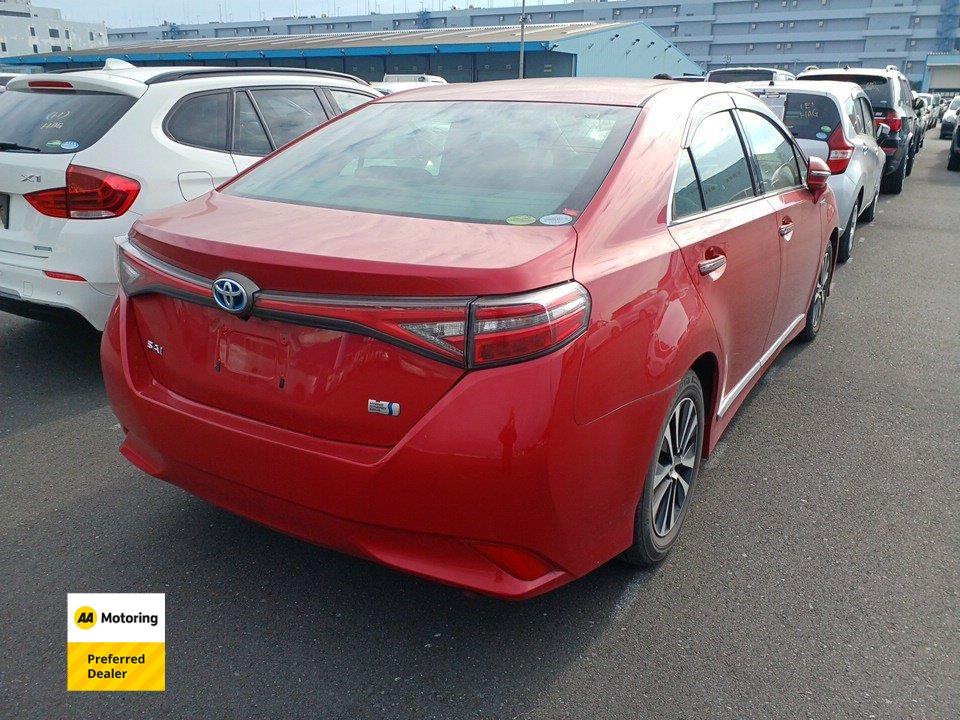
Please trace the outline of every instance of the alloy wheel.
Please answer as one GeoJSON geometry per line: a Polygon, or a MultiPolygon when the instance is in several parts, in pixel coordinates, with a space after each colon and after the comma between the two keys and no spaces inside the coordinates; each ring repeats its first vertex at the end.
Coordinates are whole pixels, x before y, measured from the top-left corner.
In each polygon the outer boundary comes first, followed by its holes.
{"type": "Polygon", "coordinates": [[[659,537],[665,537],[677,526],[685,509],[695,471],[698,451],[699,421],[697,407],[691,397],[686,397],[676,405],[662,437],[654,478],[651,508],[651,516],[654,532],[659,537]]]}
{"type": "Polygon", "coordinates": [[[820,272],[817,279],[817,283],[813,298],[812,313],[812,325],[815,331],[818,329],[822,319],[826,298],[826,289],[828,284],[830,272],[830,261],[831,255],[828,247],[822,259],[820,272]]]}

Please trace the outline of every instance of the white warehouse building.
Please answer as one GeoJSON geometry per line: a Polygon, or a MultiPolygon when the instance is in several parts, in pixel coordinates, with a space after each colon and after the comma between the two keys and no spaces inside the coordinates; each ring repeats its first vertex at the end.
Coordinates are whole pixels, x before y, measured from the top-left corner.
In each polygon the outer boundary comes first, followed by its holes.
{"type": "Polygon", "coordinates": [[[65,20],[58,9],[35,6],[28,0],[0,0],[0,66],[4,57],[103,47],[107,45],[107,30],[104,23],[81,22],[65,20]]]}

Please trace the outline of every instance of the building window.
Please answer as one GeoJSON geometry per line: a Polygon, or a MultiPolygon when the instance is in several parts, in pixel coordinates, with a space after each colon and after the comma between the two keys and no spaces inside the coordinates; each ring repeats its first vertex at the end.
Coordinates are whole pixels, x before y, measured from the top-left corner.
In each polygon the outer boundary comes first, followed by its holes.
{"type": "Polygon", "coordinates": [[[60,33],[59,29],[50,28],[48,31],[49,33],[49,37],[52,38],[58,38],[60,37],[60,33]]]}
{"type": "Polygon", "coordinates": [[[65,39],[70,39],[70,32],[68,28],[66,31],[65,29],[65,39]]]}
{"type": "Polygon", "coordinates": [[[38,54],[39,52],[38,46],[35,44],[31,47],[33,48],[33,52],[34,54],[38,54]]]}
{"type": "Polygon", "coordinates": [[[502,15],[500,15],[498,21],[501,23],[505,22],[504,21],[504,16],[502,15]]]}
{"type": "Polygon", "coordinates": [[[750,30],[752,31],[757,29],[757,24],[755,23],[750,23],[750,30]]]}
{"type": "Polygon", "coordinates": [[[94,41],[94,36],[93,32],[89,32],[89,41],[92,42],[94,41]]]}
{"type": "Polygon", "coordinates": [[[792,49],[793,45],[792,43],[787,43],[786,45],[786,49],[792,49]]]}
{"type": "Polygon", "coordinates": [[[790,21],[789,24],[789,28],[793,28],[795,27],[795,23],[794,21],[790,21]]]}
{"type": "Polygon", "coordinates": [[[815,45],[815,49],[821,49],[822,47],[822,42],[816,42],[815,45]]]}
{"type": "Polygon", "coordinates": [[[778,23],[779,28],[782,29],[783,29],[785,25],[782,21],[778,23]]]}
{"type": "Polygon", "coordinates": [[[51,47],[51,51],[54,52],[58,52],[62,50],[61,46],[57,45],[52,45],[51,47]]]}
{"type": "Polygon", "coordinates": [[[913,63],[911,62],[907,62],[906,65],[906,69],[912,69],[913,65],[913,63]]]}
{"type": "Polygon", "coordinates": [[[6,43],[4,42],[0,42],[0,52],[6,52],[7,48],[6,43]]]}
{"type": "Polygon", "coordinates": [[[819,20],[818,23],[818,27],[824,27],[824,22],[823,20],[819,20]]]}
{"type": "Polygon", "coordinates": [[[36,30],[34,27],[30,27],[30,34],[32,37],[36,37],[36,30]]]}
{"type": "Polygon", "coordinates": [[[910,47],[916,47],[917,43],[918,42],[914,39],[911,39],[910,42],[910,47]]]}
{"type": "Polygon", "coordinates": [[[783,49],[782,48],[782,44],[781,43],[777,43],[776,45],[776,49],[779,50],[783,49]]]}
{"type": "Polygon", "coordinates": [[[758,9],[760,5],[759,2],[754,2],[753,4],[753,8],[756,9],[758,9]]]}
{"type": "Polygon", "coordinates": [[[915,24],[919,24],[921,19],[919,16],[913,18],[913,23],[915,24]]]}
{"type": "Polygon", "coordinates": [[[673,6],[672,8],[672,12],[673,14],[677,14],[679,9],[679,6],[673,6]]]}
{"type": "Polygon", "coordinates": [[[754,51],[755,47],[755,45],[753,44],[748,44],[747,48],[748,52],[750,52],[754,51]]]}
{"type": "Polygon", "coordinates": [[[675,35],[677,34],[678,30],[678,26],[675,25],[671,27],[671,33],[675,35]]]}
{"type": "MultiPolygon", "coordinates": [[[[614,9],[613,12],[613,16],[615,17],[619,17],[621,14],[621,10],[619,9],[614,9]]],[[[642,13],[642,8],[641,10],[641,15],[642,13]]]]}

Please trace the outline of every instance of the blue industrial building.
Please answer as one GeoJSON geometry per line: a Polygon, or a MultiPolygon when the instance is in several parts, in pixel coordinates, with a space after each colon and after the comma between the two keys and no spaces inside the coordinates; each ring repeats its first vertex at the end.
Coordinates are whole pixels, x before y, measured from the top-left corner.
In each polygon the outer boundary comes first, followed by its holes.
{"type": "MultiPolygon", "coordinates": [[[[529,23],[643,21],[706,69],[732,65],[774,66],[796,72],[808,65],[866,67],[897,66],[918,86],[925,73],[927,54],[954,51],[960,36],[960,0],[617,0],[526,6],[529,23]]],[[[454,10],[389,13],[351,16],[282,18],[241,22],[194,24],[167,24],[153,27],[113,28],[108,32],[111,44],[175,38],[247,38],[260,35],[499,26],[518,23],[519,7],[481,8],[473,6],[454,10]]],[[[380,9],[403,8],[403,1],[379,0],[380,9]]]]}
{"type": "MultiPolygon", "coordinates": [[[[477,28],[395,30],[240,38],[159,40],[87,51],[30,55],[4,59],[7,65],[55,70],[101,66],[107,57],[117,57],[138,65],[263,65],[315,68],[345,72],[372,81],[382,80],[385,74],[422,73],[438,75],[450,82],[468,82],[518,78],[520,26],[477,28]]],[[[525,77],[611,76],[650,77],[660,72],[675,75],[701,75],[703,70],[668,41],[641,22],[624,23],[576,23],[527,25],[524,31],[525,77]]]]}

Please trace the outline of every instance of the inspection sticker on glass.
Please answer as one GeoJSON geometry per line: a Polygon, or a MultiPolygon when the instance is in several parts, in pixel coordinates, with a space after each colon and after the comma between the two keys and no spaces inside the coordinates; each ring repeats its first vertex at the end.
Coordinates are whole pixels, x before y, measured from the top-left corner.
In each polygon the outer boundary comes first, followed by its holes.
{"type": "Polygon", "coordinates": [[[161,593],[146,594],[134,593],[70,593],[67,597],[67,691],[165,691],[165,595],[161,593]]]}

